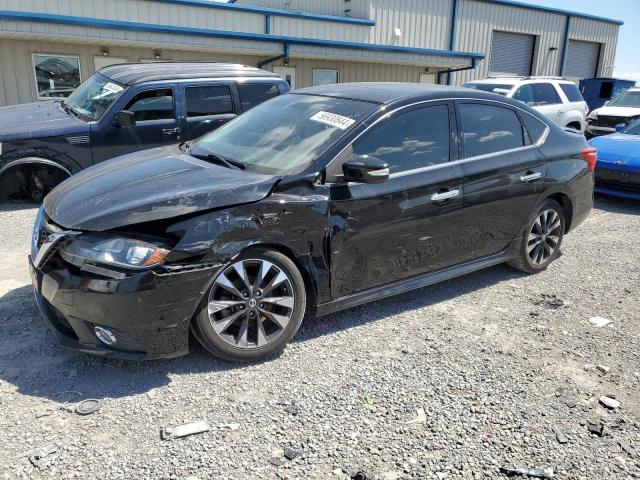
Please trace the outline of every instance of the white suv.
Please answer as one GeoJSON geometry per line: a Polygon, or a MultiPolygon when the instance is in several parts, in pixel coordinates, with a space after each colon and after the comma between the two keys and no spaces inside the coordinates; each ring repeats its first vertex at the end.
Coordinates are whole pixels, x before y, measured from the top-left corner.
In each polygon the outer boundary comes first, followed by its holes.
{"type": "Polygon", "coordinates": [[[584,132],[586,124],[586,116],[588,112],[588,107],[577,87],[573,82],[556,77],[517,77],[502,76],[498,77],[491,77],[466,83],[462,86],[503,95],[520,101],[532,107],[562,127],[567,127],[584,132]]]}

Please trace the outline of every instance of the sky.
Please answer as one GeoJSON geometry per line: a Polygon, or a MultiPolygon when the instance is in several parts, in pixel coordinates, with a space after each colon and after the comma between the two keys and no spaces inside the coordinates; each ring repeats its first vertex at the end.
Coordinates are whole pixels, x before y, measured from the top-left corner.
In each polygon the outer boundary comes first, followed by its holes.
{"type": "Polygon", "coordinates": [[[540,5],[600,16],[625,21],[620,29],[614,65],[614,77],[634,80],[640,83],[640,55],[637,50],[640,45],[640,0],[521,0],[525,3],[540,5]]]}

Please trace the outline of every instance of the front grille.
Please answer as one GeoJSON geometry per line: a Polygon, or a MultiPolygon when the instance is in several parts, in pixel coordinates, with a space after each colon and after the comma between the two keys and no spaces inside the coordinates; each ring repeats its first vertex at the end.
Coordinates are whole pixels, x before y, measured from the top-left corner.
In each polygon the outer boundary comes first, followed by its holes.
{"type": "MultiPolygon", "coordinates": [[[[48,236],[53,233],[59,233],[63,230],[50,220],[43,212],[35,243],[36,247],[32,253],[34,260],[48,236]]],[[[59,249],[65,241],[63,239],[52,246],[47,252],[46,256],[41,260],[39,265],[40,267],[44,266],[59,249]]]]}
{"type": "Polygon", "coordinates": [[[592,125],[602,127],[613,128],[617,125],[622,123],[627,124],[636,117],[607,116],[609,115],[598,115],[597,119],[591,123],[592,125]]]}

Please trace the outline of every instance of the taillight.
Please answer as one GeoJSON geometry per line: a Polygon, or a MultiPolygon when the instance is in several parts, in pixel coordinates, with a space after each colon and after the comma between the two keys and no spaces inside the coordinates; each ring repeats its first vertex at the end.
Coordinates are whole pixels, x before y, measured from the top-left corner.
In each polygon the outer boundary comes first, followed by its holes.
{"type": "Polygon", "coordinates": [[[588,169],[593,172],[595,170],[597,159],[597,149],[593,147],[587,147],[581,151],[581,156],[586,160],[588,165],[588,169]]]}

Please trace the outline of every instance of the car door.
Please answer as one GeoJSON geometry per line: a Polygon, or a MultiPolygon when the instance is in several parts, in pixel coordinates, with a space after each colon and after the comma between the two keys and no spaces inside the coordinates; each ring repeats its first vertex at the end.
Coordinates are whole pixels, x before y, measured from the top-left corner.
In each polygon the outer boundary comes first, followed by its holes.
{"type": "MultiPolygon", "coordinates": [[[[540,150],[531,141],[531,137],[522,122],[520,115],[529,115],[503,103],[480,101],[457,101],[459,128],[461,134],[461,166],[463,177],[463,228],[461,232],[464,243],[465,261],[497,253],[505,249],[513,239],[521,234],[520,230],[531,211],[542,189],[546,174],[546,162],[540,150]]],[[[541,138],[541,133],[536,133],[536,139],[541,138]]],[[[544,124],[545,134],[548,127],[544,124]]]]}
{"type": "Polygon", "coordinates": [[[183,140],[192,140],[218,128],[230,120],[236,117],[240,112],[235,83],[230,81],[219,81],[214,83],[196,83],[183,85],[182,97],[185,101],[181,102],[182,109],[181,118],[182,136],[183,140]]]}
{"type": "Polygon", "coordinates": [[[554,86],[550,83],[533,83],[531,85],[533,90],[534,102],[531,106],[544,115],[552,121],[564,127],[564,116],[566,108],[554,86]]]}
{"type": "Polygon", "coordinates": [[[176,113],[176,102],[175,87],[168,85],[161,85],[152,87],[138,89],[122,103],[122,108],[116,108],[106,120],[100,123],[92,132],[92,150],[94,163],[128,153],[171,143],[176,143],[181,140],[180,131],[176,113]],[[119,110],[125,110],[133,112],[135,117],[135,126],[118,126],[115,122],[115,116],[119,110]]]}
{"type": "Polygon", "coordinates": [[[365,132],[340,158],[347,159],[351,154],[377,157],[389,164],[390,172],[388,180],[379,184],[349,183],[335,183],[331,185],[331,230],[330,247],[331,293],[335,298],[445,267],[458,261],[455,240],[461,220],[461,172],[454,160],[457,152],[453,103],[437,102],[403,109],[393,112],[365,132]]]}

